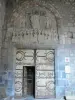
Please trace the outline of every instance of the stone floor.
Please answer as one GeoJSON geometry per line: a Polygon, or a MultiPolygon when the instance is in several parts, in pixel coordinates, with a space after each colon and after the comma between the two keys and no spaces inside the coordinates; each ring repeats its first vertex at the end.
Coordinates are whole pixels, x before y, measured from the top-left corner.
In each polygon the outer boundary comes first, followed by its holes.
{"type": "MultiPolygon", "coordinates": [[[[52,98],[50,99],[36,99],[31,96],[26,97],[28,98],[17,98],[13,99],[15,98],[11,99],[3,99],[6,100],[64,100],[66,99],[61,98],[59,99],[55,99],[57,98],[53,99],[52,98]]],[[[66,100],[75,100],[75,96],[68,96],[66,97],[67,99],[66,100]]]]}
{"type": "Polygon", "coordinates": [[[61,98],[62,99],[36,99],[31,96],[30,96],[26,98],[14,98],[10,99],[12,98],[1,99],[4,100],[65,100],[61,98]]]}
{"type": "Polygon", "coordinates": [[[64,100],[62,98],[60,99],[36,99],[31,96],[30,96],[26,98],[18,98],[14,100],[64,100]]]}

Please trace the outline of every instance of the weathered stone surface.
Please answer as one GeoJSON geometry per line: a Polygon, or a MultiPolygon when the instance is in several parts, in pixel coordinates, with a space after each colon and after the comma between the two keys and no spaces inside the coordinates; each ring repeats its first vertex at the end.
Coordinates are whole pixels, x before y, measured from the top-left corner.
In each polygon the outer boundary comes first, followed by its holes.
{"type": "MultiPolygon", "coordinates": [[[[15,55],[16,57],[16,52],[15,48],[28,48],[35,49],[40,48],[47,49],[53,48],[55,49],[61,46],[58,44],[64,44],[70,45],[75,44],[75,0],[30,0],[32,1],[26,0],[7,0],[6,7],[7,8],[5,8],[5,4],[4,0],[0,0],[0,49],[0,66],[2,66],[1,68],[5,70],[12,70],[16,69],[12,66],[16,66],[16,60],[15,55]],[[6,9],[6,16],[4,21],[5,12],[5,9],[6,9]],[[1,51],[2,49],[2,53],[1,51]]],[[[64,67],[62,66],[66,66],[64,64],[64,59],[63,55],[61,56],[62,53],[59,54],[61,55],[56,56],[58,66],[56,65],[55,65],[57,72],[59,71],[58,75],[57,73],[56,83],[57,87],[56,86],[57,91],[56,95],[59,97],[60,96],[65,95],[64,84],[63,77],[65,80],[64,67]],[[60,58],[62,59],[60,62],[60,58]],[[62,80],[61,82],[59,81],[62,80]],[[59,94],[57,93],[60,92],[59,94]],[[59,80],[58,78],[59,76],[59,80]],[[59,67],[60,66],[62,67],[59,67]]],[[[74,90],[70,90],[68,94],[74,94],[75,92],[74,90]]],[[[69,56],[68,49],[67,47],[67,49],[65,55],[65,56],[69,56]]],[[[74,68],[74,58],[72,61],[72,67],[74,68]]],[[[70,55],[73,56],[75,55],[73,51],[71,49],[72,54],[70,55]]],[[[73,78],[74,76],[74,72],[72,76],[73,78]]],[[[73,48],[71,47],[69,47],[69,48],[73,48]]],[[[63,52],[65,50],[64,48],[63,52]]],[[[66,93],[67,94],[68,90],[66,93]]],[[[72,60],[72,57],[71,58],[72,60]]],[[[68,78],[68,75],[67,76],[68,78]]]]}

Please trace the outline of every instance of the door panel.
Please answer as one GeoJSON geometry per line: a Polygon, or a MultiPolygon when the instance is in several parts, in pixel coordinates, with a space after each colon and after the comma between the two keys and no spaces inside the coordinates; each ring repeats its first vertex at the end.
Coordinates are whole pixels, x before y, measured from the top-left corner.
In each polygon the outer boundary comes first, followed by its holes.
{"type": "Polygon", "coordinates": [[[50,98],[55,96],[54,91],[55,93],[54,80],[54,50],[36,50],[36,82],[35,80],[36,84],[36,95],[35,93],[36,97],[37,98],[50,98]]]}

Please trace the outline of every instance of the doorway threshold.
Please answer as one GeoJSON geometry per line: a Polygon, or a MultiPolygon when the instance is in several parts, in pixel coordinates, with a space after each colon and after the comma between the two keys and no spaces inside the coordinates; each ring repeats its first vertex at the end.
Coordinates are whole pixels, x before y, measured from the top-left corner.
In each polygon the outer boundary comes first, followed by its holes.
{"type": "Polygon", "coordinates": [[[26,97],[16,98],[13,100],[65,100],[62,98],[58,99],[56,98],[44,99],[37,99],[32,96],[28,96],[25,98],[26,97]]]}

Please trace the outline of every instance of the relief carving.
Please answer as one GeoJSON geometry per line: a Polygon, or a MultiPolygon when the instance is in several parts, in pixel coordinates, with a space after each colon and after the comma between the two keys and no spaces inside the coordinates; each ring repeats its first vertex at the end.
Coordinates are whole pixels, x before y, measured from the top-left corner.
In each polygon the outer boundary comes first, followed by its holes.
{"type": "MultiPolygon", "coordinates": [[[[40,43],[45,44],[47,44],[47,42],[50,43],[52,41],[56,43],[58,42],[58,39],[57,26],[56,20],[53,14],[44,7],[40,7],[39,4],[36,8],[36,6],[32,7],[33,6],[28,5],[27,9],[26,7],[22,8],[18,8],[18,12],[15,10],[13,13],[13,14],[12,18],[14,22],[14,27],[13,25],[14,30],[11,32],[13,33],[12,37],[12,41],[18,43],[20,39],[20,41],[27,44],[27,43],[29,44],[30,42],[30,44],[34,43],[39,44],[37,43],[42,44],[40,43]],[[22,14],[21,11],[21,9],[22,10],[22,14]],[[20,14],[21,13],[21,16],[20,14]]],[[[27,6],[26,3],[25,6],[27,6]]],[[[11,33],[10,31],[9,34],[11,33]]]]}
{"type": "Polygon", "coordinates": [[[22,82],[18,81],[16,82],[15,83],[15,92],[21,92],[22,90],[22,82]]]}

